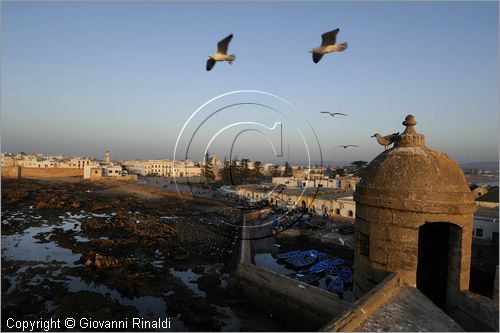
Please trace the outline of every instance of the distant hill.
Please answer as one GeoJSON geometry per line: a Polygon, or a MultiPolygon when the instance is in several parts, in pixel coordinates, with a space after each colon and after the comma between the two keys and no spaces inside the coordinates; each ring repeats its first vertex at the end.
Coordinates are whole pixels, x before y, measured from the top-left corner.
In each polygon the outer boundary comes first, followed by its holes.
{"type": "Polygon", "coordinates": [[[490,162],[476,162],[466,163],[460,164],[463,169],[472,169],[476,168],[481,170],[485,170],[498,171],[499,169],[499,162],[497,161],[492,161],[490,162]]]}

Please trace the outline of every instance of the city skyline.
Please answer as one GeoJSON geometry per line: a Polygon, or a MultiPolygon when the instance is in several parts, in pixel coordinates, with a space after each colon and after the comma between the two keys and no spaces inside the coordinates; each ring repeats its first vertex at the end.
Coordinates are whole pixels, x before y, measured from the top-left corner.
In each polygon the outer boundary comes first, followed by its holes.
{"type": "MultiPolygon", "coordinates": [[[[184,123],[197,108],[215,96],[239,89],[255,89],[272,93],[290,102],[313,127],[323,151],[323,161],[371,160],[384,149],[369,137],[376,132],[387,134],[405,130],[401,123],[407,114],[414,114],[417,120],[416,130],[425,135],[428,147],[447,153],[460,163],[498,160],[498,2],[468,3],[198,3],[25,3],[3,2],[2,7],[2,61],[1,82],[2,151],[43,152],[53,154],[101,156],[104,149],[109,149],[116,159],[136,159],[170,158],[178,135],[184,123]],[[314,64],[308,51],[320,43],[322,33],[340,27],[338,41],[350,43],[348,49],[341,53],[326,55],[319,64],[314,64]],[[230,33],[235,34],[228,51],[237,55],[234,65],[218,64],[209,74],[204,68],[207,56],[215,51],[216,43],[230,33]],[[344,112],[350,116],[334,119],[319,111],[344,112]],[[335,150],[331,147],[355,143],[360,148],[335,150]]],[[[255,160],[269,161],[269,156],[260,151],[266,140],[249,136],[240,142],[238,155],[255,160]]],[[[290,160],[304,160],[292,146],[290,160]]],[[[295,137],[284,137],[284,145],[298,143],[295,137]]]]}

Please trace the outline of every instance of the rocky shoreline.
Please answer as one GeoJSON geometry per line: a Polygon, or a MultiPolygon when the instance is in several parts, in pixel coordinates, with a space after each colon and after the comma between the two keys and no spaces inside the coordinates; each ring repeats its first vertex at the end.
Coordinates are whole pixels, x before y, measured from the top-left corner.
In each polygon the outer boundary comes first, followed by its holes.
{"type": "Polygon", "coordinates": [[[277,323],[247,303],[244,293],[228,284],[238,244],[236,238],[221,235],[237,235],[238,229],[232,226],[241,220],[240,212],[221,204],[206,202],[190,205],[189,211],[175,195],[156,194],[155,199],[139,194],[140,190],[127,191],[123,184],[79,182],[64,183],[33,180],[2,180],[2,303],[2,330],[9,330],[5,325],[6,318],[25,319],[79,317],[108,320],[137,316],[153,319],[160,316],[172,318],[172,330],[294,330],[284,324],[277,323]],[[217,227],[221,232],[210,232],[217,227]]]}

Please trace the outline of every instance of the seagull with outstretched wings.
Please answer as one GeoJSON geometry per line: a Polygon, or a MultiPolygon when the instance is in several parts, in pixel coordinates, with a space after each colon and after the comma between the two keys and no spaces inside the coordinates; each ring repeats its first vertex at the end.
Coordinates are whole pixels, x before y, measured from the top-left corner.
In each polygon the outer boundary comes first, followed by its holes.
{"type": "Polygon", "coordinates": [[[332,116],[333,117],[335,117],[337,115],[347,116],[347,114],[338,112],[329,112],[323,111],[319,113],[321,113],[328,114],[332,116]]]}
{"type": "Polygon", "coordinates": [[[313,62],[318,63],[325,54],[333,52],[342,52],[347,48],[348,44],[345,42],[340,44],[336,44],[336,40],[338,32],[339,32],[339,28],[322,34],[322,42],[321,46],[314,48],[310,51],[312,54],[313,62]]]}
{"type": "Polygon", "coordinates": [[[351,144],[347,145],[339,145],[336,147],[334,148],[342,148],[347,149],[349,147],[359,147],[358,145],[354,145],[351,144]]]}
{"type": "Polygon", "coordinates": [[[228,55],[227,53],[228,47],[230,42],[233,37],[233,34],[231,34],[217,43],[217,52],[212,55],[210,55],[208,60],[207,61],[206,66],[206,70],[209,71],[212,69],[217,61],[227,61],[230,65],[235,59],[235,54],[228,55]]]}

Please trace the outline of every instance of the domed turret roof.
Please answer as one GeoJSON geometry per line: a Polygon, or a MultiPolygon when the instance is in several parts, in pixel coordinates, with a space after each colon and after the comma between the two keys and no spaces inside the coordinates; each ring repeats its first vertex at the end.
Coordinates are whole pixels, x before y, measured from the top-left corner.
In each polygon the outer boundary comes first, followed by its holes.
{"type": "Polygon", "coordinates": [[[372,206],[419,212],[454,214],[460,214],[473,213],[476,209],[473,196],[469,189],[468,183],[459,165],[445,154],[426,147],[424,135],[415,132],[416,119],[410,114],[403,123],[406,127],[405,131],[395,139],[394,148],[384,151],[369,163],[354,195],[354,201],[372,206]]]}

